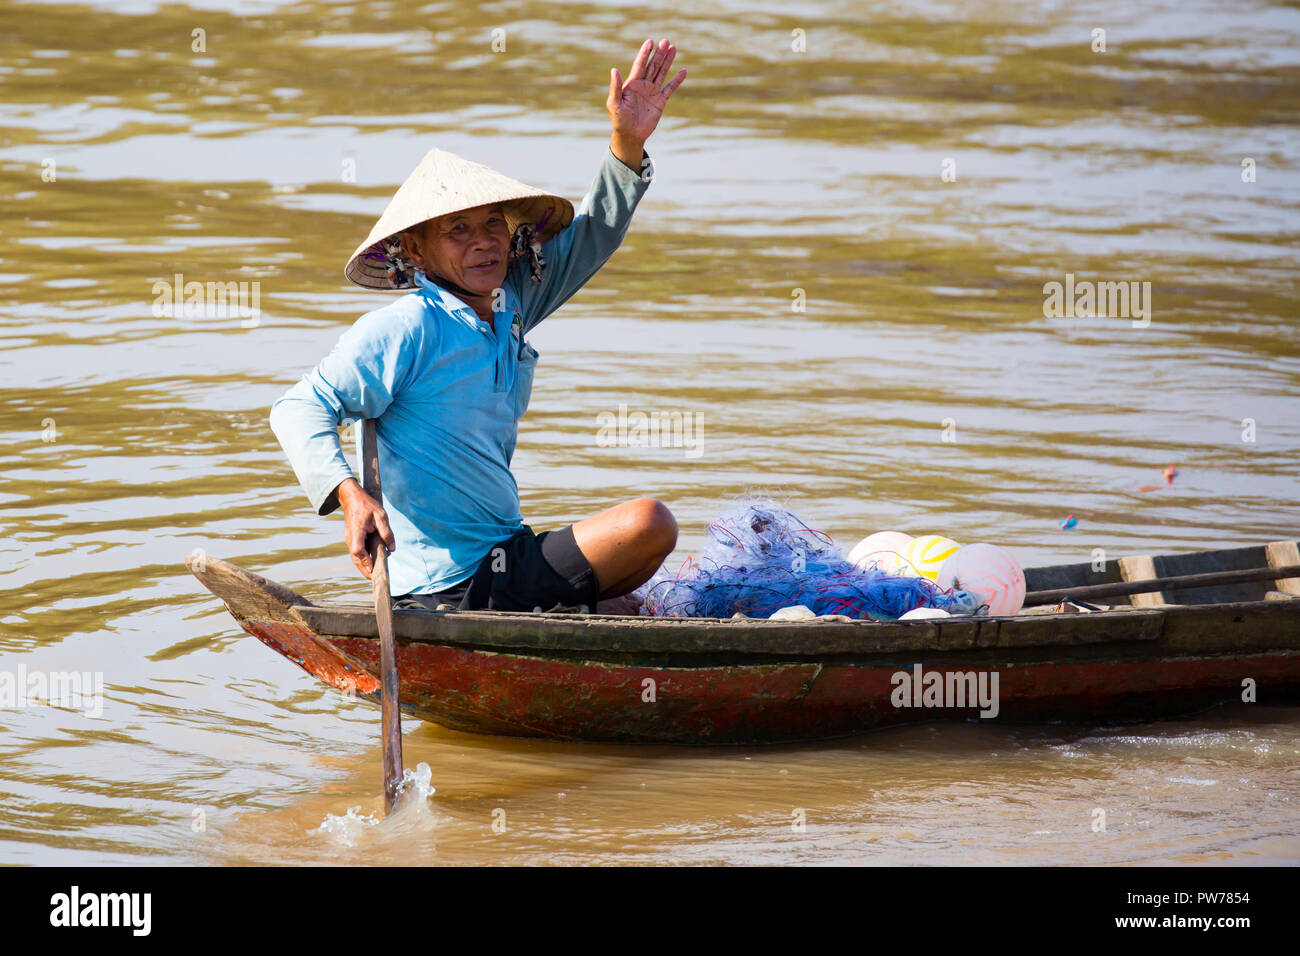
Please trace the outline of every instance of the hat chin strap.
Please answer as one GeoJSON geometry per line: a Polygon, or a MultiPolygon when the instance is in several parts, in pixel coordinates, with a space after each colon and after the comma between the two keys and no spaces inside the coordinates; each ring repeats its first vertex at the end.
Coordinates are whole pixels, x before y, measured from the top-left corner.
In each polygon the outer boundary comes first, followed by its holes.
{"type": "Polygon", "coordinates": [[[431,282],[467,301],[479,297],[482,293],[474,293],[449,280],[435,273],[420,270],[422,275],[431,282]]]}

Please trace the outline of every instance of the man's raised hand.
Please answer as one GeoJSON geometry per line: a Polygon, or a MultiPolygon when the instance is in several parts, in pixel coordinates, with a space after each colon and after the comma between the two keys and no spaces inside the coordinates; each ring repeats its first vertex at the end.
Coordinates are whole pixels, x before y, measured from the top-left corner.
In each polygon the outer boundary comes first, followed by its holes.
{"type": "Polygon", "coordinates": [[[664,38],[657,47],[649,39],[642,45],[633,63],[625,83],[617,68],[612,68],[607,106],[615,137],[644,144],[656,127],[669,97],[685,78],[686,70],[682,70],[665,86],[664,80],[676,54],[676,47],[664,38]]]}

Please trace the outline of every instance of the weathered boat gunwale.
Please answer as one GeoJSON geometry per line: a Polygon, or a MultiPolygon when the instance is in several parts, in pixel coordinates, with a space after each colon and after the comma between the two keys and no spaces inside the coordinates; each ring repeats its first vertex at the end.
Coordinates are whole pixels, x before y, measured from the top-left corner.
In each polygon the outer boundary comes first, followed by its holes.
{"type": "MultiPolygon", "coordinates": [[[[957,652],[998,648],[1063,647],[1157,641],[1161,635],[1163,614],[1159,609],[1123,609],[1118,611],[1056,616],[1034,615],[1011,618],[984,618],[898,622],[849,621],[845,622],[637,618],[627,617],[460,612],[396,611],[395,628],[399,642],[447,644],[476,649],[547,655],[556,653],[653,657],[666,654],[799,660],[926,652],[957,652]]],[[[302,620],[319,633],[338,638],[376,638],[372,611],[364,606],[319,605],[298,610],[302,620]]]]}
{"type": "MultiPolygon", "coordinates": [[[[780,641],[747,643],[736,639],[737,631],[725,642],[710,628],[700,633],[696,644],[662,639],[664,633],[625,627],[619,635],[607,627],[563,627],[561,621],[549,634],[515,628],[475,636],[471,628],[459,633],[449,630],[445,619],[442,632],[405,639],[398,624],[399,644],[456,646],[463,649],[527,655],[547,659],[701,667],[786,662],[878,663],[883,659],[918,658],[976,661],[1016,659],[1026,661],[1231,656],[1250,651],[1300,651],[1300,602],[1264,602],[1200,607],[1182,606],[1117,611],[1106,628],[1097,627],[1096,614],[1044,617],[1044,628],[1014,634],[1023,619],[980,619],[981,628],[957,627],[957,621],[929,628],[907,624],[884,639],[872,639],[867,631],[850,629],[834,635],[818,631],[836,626],[791,621],[798,644],[792,645],[789,630],[782,629],[780,641]],[[1228,625],[1249,616],[1251,625],[1246,635],[1228,625]],[[646,634],[660,639],[652,643],[645,640],[646,634]]],[[[353,627],[322,632],[330,640],[377,639],[360,617],[350,617],[353,627]]],[[[302,615],[308,624],[322,620],[319,607],[302,615]]],[[[453,620],[461,614],[449,611],[447,618],[453,620]]],[[[479,622],[490,627],[497,619],[479,622]]]]}

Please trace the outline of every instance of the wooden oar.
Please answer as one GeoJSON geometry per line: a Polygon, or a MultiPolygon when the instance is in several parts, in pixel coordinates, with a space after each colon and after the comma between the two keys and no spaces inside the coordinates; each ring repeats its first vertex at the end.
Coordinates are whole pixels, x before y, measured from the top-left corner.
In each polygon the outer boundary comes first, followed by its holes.
{"type": "MultiPolygon", "coordinates": [[[[372,579],[380,644],[380,680],[385,806],[386,815],[392,812],[403,771],[398,681],[392,611],[385,546],[377,531],[368,535],[367,546],[372,558],[372,579]]],[[[376,419],[365,419],[363,426],[363,486],[366,494],[382,505],[382,488],[379,469],[376,419]]]]}
{"type": "Polygon", "coordinates": [[[1266,580],[1278,580],[1300,577],[1300,565],[1279,566],[1156,578],[1142,581],[1121,582],[1030,592],[1026,594],[1024,605],[1029,606],[1055,603],[1065,599],[1085,599],[1194,588],[1266,580]]]}

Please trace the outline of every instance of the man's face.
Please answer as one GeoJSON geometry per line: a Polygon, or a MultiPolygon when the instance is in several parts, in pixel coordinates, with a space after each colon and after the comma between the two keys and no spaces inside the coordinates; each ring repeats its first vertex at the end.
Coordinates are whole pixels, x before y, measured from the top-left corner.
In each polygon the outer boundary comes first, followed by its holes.
{"type": "Polygon", "coordinates": [[[427,221],[415,229],[415,235],[405,234],[402,239],[404,249],[413,262],[427,272],[434,272],[477,294],[488,295],[504,284],[508,264],[509,228],[501,203],[476,207],[427,221]]]}

